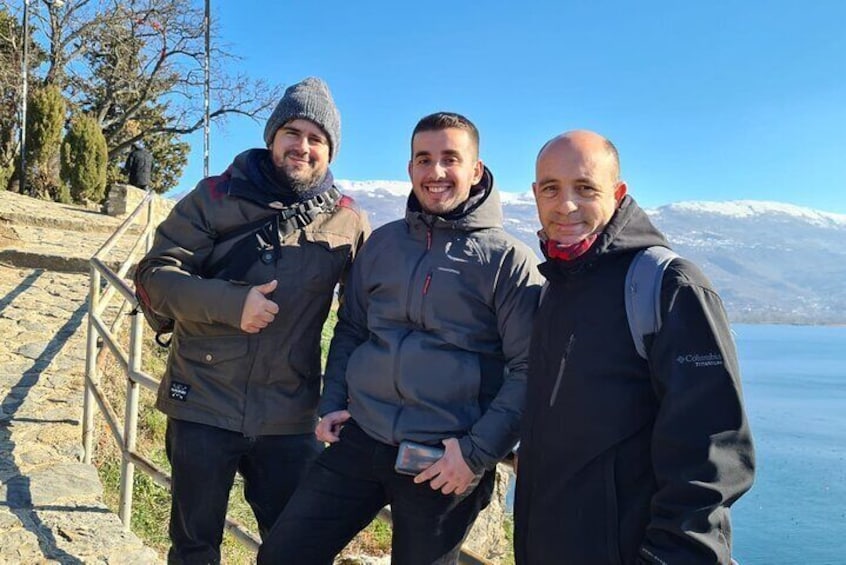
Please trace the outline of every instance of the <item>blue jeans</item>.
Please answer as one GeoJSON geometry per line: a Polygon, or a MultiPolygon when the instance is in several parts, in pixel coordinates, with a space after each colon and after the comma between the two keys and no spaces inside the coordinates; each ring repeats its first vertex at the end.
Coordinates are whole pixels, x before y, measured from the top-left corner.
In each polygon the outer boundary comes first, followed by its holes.
{"type": "Polygon", "coordinates": [[[168,564],[220,563],[220,550],[229,495],[236,471],[244,478],[245,496],[256,518],[261,536],[265,537],[308,468],[323,448],[312,434],[246,437],[240,433],[202,424],[169,418],[166,435],[166,452],[172,467],[171,511],[169,531],[172,545],[168,553],[168,564]]]}
{"type": "Polygon", "coordinates": [[[398,448],[373,440],[354,423],[348,422],[341,432],[340,441],[331,445],[322,453],[303,480],[262,545],[258,558],[259,565],[297,564],[302,565],[328,565],[356,534],[367,526],[385,504],[391,504],[393,527],[391,558],[394,565],[456,564],[462,542],[478,514],[490,501],[494,483],[494,474],[487,471],[475,488],[461,495],[446,495],[431,489],[428,483],[414,484],[411,476],[398,474],[393,470],[398,448]]]}

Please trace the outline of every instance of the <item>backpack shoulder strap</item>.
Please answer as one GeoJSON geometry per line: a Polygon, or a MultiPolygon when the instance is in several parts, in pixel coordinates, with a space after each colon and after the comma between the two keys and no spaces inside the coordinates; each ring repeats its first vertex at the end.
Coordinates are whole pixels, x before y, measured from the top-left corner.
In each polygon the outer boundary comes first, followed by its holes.
{"type": "MultiPolygon", "coordinates": [[[[302,229],[314,221],[318,214],[325,212],[331,212],[338,204],[342,196],[339,190],[334,186],[325,193],[317,195],[307,200],[292,206],[278,209],[269,215],[217,234],[213,245],[218,245],[229,240],[248,234],[254,234],[266,229],[279,234],[268,238],[274,248],[274,258],[279,259],[281,252],[279,237],[286,237],[298,229],[302,229]]],[[[235,258],[243,252],[234,246],[229,252],[211,264],[204,266],[203,271],[204,276],[213,277],[235,258]]],[[[241,257],[241,261],[248,261],[249,257],[241,257]]],[[[251,265],[243,265],[246,269],[251,265]]]]}
{"type": "Polygon", "coordinates": [[[644,339],[646,335],[657,333],[661,326],[661,292],[663,275],[668,266],[678,255],[668,248],[659,246],[654,246],[642,250],[637,253],[630,264],[625,281],[625,304],[627,317],[630,330],[638,354],[644,359],[648,359],[644,339]]]}
{"type": "Polygon", "coordinates": [[[279,211],[278,216],[280,223],[280,231],[284,237],[297,230],[308,226],[321,213],[330,212],[337,206],[341,199],[343,194],[333,185],[330,189],[307,200],[285,208],[279,211]]]}

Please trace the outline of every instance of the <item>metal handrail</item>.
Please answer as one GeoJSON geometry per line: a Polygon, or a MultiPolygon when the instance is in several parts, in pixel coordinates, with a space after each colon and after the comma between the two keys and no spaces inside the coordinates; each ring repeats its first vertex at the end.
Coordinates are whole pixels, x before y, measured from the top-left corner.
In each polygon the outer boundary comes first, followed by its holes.
{"type": "MultiPolygon", "coordinates": [[[[151,477],[155,483],[169,490],[171,482],[170,475],[135,451],[138,414],[138,385],[155,392],[160,380],[141,370],[141,359],[143,348],[143,316],[131,317],[129,351],[124,350],[118,340],[119,327],[128,306],[134,310],[137,306],[134,291],[124,280],[140,253],[149,251],[155,227],[154,205],[155,195],[149,190],[142,200],[90,259],[89,307],[86,352],[85,391],[83,413],[83,461],[88,464],[92,463],[95,430],[94,421],[95,407],[99,409],[116,444],[120,447],[122,458],[119,499],[119,515],[125,530],[129,531],[131,515],[134,471],[136,467],[151,477]],[[126,378],[127,387],[126,391],[127,399],[122,430],[118,414],[107,398],[100,384],[100,369],[105,351],[110,352],[126,378]],[[143,216],[146,209],[145,226],[133,243],[128,256],[115,272],[108,265],[105,258],[114,247],[143,216]],[[122,298],[117,317],[112,327],[108,327],[102,316],[117,294],[122,298]],[[105,291],[101,288],[105,280],[105,291]]],[[[260,542],[259,538],[236,520],[227,517],[225,528],[249,549],[257,550],[260,542]]]]}
{"type": "MultiPolygon", "coordinates": [[[[156,392],[160,380],[141,370],[142,362],[144,323],[143,316],[131,316],[129,351],[124,351],[118,340],[120,323],[127,308],[137,311],[137,302],[134,291],[124,280],[140,251],[149,252],[155,228],[154,209],[154,194],[149,190],[144,198],[90,259],[90,278],[83,419],[83,461],[88,464],[92,463],[94,439],[94,407],[99,408],[113,439],[120,447],[122,459],[119,493],[119,516],[126,531],[130,530],[134,472],[136,468],[145,473],[158,485],[170,490],[171,478],[166,472],[136,451],[139,393],[139,385],[156,392]],[[126,379],[126,401],[123,430],[119,424],[119,417],[100,386],[100,368],[106,351],[111,352],[126,379]],[[115,273],[104,258],[147,209],[145,226],[134,242],[128,256],[115,273]],[[102,317],[115,295],[120,295],[123,300],[119,307],[117,319],[110,329],[102,317]],[[104,280],[107,288],[100,291],[104,280]]],[[[225,527],[241,544],[254,551],[258,550],[261,540],[237,520],[226,517],[225,527]]],[[[463,547],[458,561],[463,565],[486,565],[488,561],[463,547]]],[[[377,517],[391,523],[390,510],[386,506],[377,517]]]]}

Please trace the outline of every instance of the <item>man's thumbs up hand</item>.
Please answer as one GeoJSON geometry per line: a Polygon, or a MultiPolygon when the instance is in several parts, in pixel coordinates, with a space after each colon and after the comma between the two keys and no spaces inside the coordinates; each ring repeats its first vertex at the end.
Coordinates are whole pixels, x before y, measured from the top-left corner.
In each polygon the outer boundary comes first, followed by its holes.
{"type": "Polygon", "coordinates": [[[279,310],[278,305],[265,297],[271,293],[277,288],[277,280],[273,280],[261,285],[253,286],[249,291],[242,312],[240,326],[242,330],[248,333],[257,333],[271,323],[274,319],[279,310]]]}

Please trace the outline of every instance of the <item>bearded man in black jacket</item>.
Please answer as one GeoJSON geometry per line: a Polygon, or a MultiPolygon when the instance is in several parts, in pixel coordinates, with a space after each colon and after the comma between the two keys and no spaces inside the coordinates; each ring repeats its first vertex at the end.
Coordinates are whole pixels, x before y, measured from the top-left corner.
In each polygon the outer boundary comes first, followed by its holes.
{"type": "Polygon", "coordinates": [[[744,408],[736,353],[722,301],[697,266],[679,257],[672,261],[663,275],[660,300],[661,330],[645,338],[648,361],[638,355],[628,324],[624,290],[627,271],[634,256],[643,248],[670,245],[631,197],[619,176],[619,156],[613,144],[595,132],[573,131],[549,140],[538,155],[533,189],[543,230],[540,234],[546,262],[539,267],[549,283],[534,323],[529,362],[527,402],[524,412],[515,505],[515,551],[517,564],[571,563],[576,564],[728,564],[731,560],[730,506],[752,486],[755,454],[744,408]]]}

